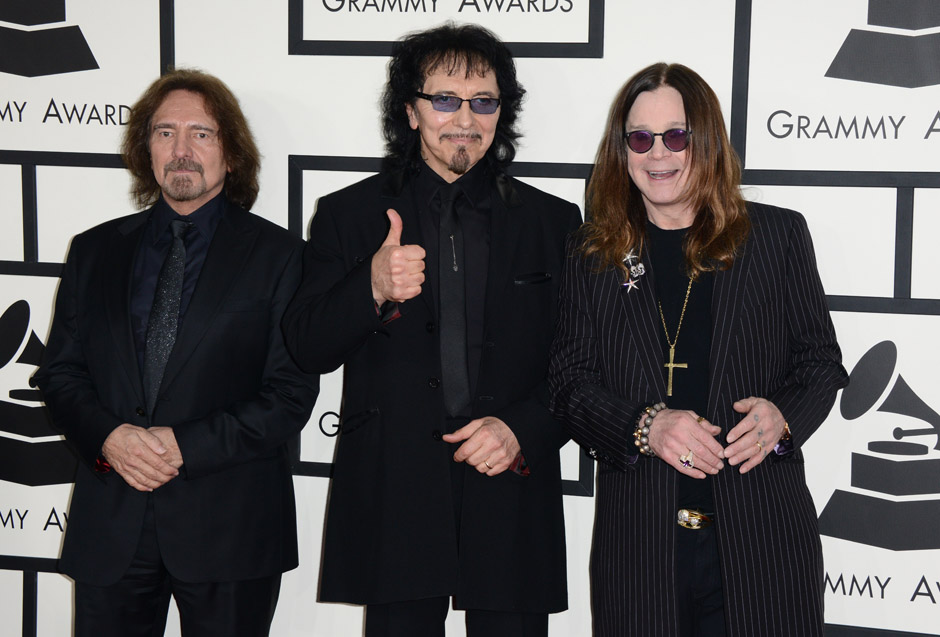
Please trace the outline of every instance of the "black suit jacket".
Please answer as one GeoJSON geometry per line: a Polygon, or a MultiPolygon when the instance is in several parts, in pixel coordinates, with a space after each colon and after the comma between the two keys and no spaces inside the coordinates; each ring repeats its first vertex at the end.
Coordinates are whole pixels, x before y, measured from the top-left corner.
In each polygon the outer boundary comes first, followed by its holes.
{"type": "MultiPolygon", "coordinates": [[[[750,396],[765,397],[778,407],[790,425],[797,450],[788,456],[771,455],[744,476],[728,464],[713,480],[728,637],[821,635],[823,622],[822,557],[815,509],[805,482],[801,447],[828,415],[838,389],[847,383],[805,220],[797,212],[751,203],[752,231],[731,269],[714,274],[712,345],[709,364],[708,420],[722,428],[719,440],[742,418],[731,406],[736,400],[750,396]]],[[[623,275],[610,269],[597,272],[590,260],[570,255],[562,284],[558,333],[553,347],[550,377],[553,411],[564,419],[572,436],[600,461],[591,574],[595,636],[678,636],[675,595],[676,470],[661,460],[638,455],[632,436],[641,408],[666,401],[660,323],[650,259],[636,291],[623,286],[623,275]]]]}
{"type": "Polygon", "coordinates": [[[345,364],[343,407],[326,525],[320,599],[366,604],[455,595],[459,607],[536,612],[558,612],[567,606],[563,515],[558,450],[567,437],[548,411],[545,376],[556,311],[556,292],[563,260],[565,236],[581,222],[577,207],[505,176],[494,177],[485,314],[484,346],[472,409],[474,418],[490,415],[503,419],[516,435],[532,472],[528,477],[509,471],[488,478],[466,464],[459,543],[450,484],[454,447],[440,439],[448,431],[440,386],[441,368],[435,301],[428,291],[398,306],[402,316],[383,325],[374,308],[371,291],[371,258],[388,233],[386,210],[393,207],[403,219],[402,244],[422,244],[416,209],[402,173],[377,175],[319,200],[305,257],[304,281],[285,321],[287,342],[306,371],[325,373],[345,364]]]}
{"type": "Polygon", "coordinates": [[[165,565],[175,577],[191,582],[240,580],[279,573],[297,566],[295,507],[286,443],[305,425],[317,395],[317,378],[300,372],[287,352],[279,326],[284,311],[300,280],[302,241],[283,229],[227,202],[170,357],[153,414],[147,414],[129,317],[129,296],[135,255],[149,215],[149,210],[103,224],[74,237],[57,297],[54,317],[43,363],[35,377],[55,422],[81,457],[60,564],[61,571],[80,581],[103,586],[115,582],[127,569],[137,544],[148,496],[128,486],[116,472],[96,473],[93,467],[106,437],[120,424],[173,427],[184,461],[180,476],[152,492],[159,541],[165,565]]]}

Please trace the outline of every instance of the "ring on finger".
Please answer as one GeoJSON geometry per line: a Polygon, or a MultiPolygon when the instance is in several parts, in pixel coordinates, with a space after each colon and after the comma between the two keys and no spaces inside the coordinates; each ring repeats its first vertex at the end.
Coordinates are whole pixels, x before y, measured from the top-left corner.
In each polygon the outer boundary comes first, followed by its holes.
{"type": "Polygon", "coordinates": [[[697,417],[697,421],[700,425],[705,419],[705,417],[703,416],[699,416],[697,417]]]}
{"type": "Polygon", "coordinates": [[[757,444],[759,451],[759,453],[762,452],[763,448],[763,446],[760,440],[758,440],[756,444],[757,444]]]}
{"type": "Polygon", "coordinates": [[[685,468],[694,468],[694,455],[692,450],[690,449],[688,453],[679,457],[679,461],[681,465],[685,468]]]}
{"type": "Polygon", "coordinates": [[[486,467],[491,470],[493,468],[485,459],[484,462],[483,462],[486,467]]]}

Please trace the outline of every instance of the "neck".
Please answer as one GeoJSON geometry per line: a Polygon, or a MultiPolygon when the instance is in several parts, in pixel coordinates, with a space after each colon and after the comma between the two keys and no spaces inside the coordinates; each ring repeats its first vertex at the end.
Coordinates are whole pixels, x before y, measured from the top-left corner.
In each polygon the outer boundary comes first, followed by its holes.
{"type": "Polygon", "coordinates": [[[675,209],[659,209],[647,206],[647,215],[649,220],[660,229],[669,230],[683,229],[691,226],[695,219],[695,215],[689,208],[675,209]]]}

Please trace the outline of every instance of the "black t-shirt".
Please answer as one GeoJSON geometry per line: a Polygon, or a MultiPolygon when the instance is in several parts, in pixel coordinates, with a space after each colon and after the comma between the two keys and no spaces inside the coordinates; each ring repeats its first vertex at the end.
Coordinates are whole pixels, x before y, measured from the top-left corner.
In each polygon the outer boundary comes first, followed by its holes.
{"type": "MultiPolygon", "coordinates": [[[[709,273],[702,274],[692,283],[684,316],[677,332],[689,282],[683,246],[687,229],[664,230],[649,222],[647,226],[648,250],[656,291],[670,339],[675,343],[674,363],[688,364],[688,368],[674,368],[672,396],[664,398],[669,409],[688,409],[706,417],[709,382],[709,360],[711,345],[712,323],[711,307],[713,283],[713,275],[709,273]]],[[[678,486],[678,506],[714,512],[714,501],[710,476],[703,481],[680,474],[678,486]]],[[[660,326],[660,339],[664,363],[669,362],[669,349],[665,330],[660,326]]],[[[663,367],[664,380],[668,379],[668,369],[663,367]]]]}

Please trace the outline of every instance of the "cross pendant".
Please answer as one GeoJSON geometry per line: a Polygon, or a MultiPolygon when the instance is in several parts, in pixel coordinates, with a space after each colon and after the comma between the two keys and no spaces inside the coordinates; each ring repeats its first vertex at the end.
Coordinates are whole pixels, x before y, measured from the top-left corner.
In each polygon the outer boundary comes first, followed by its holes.
{"type": "Polygon", "coordinates": [[[668,369],[667,389],[666,394],[667,398],[672,396],[673,386],[673,372],[675,368],[687,369],[689,364],[679,363],[674,363],[675,346],[669,348],[669,362],[663,365],[668,369]]]}

